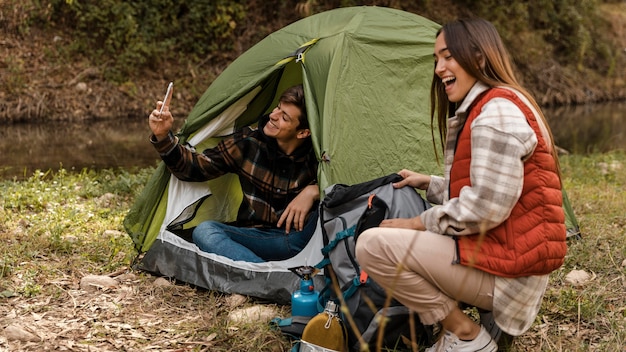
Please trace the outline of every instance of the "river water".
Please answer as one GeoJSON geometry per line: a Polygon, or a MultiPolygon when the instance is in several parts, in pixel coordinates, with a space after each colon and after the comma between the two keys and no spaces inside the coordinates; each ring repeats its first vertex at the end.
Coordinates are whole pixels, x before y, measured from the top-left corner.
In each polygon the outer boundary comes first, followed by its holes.
{"type": "Polygon", "coordinates": [[[0,126],[0,179],[26,179],[37,170],[42,171],[64,169],[78,172],[84,168],[126,168],[156,166],[159,156],[149,142],[150,129],[145,118],[121,121],[99,121],[76,124],[59,122],[34,124],[30,123],[0,126]]]}
{"type": "MultiPolygon", "coordinates": [[[[159,157],[148,141],[150,132],[145,119],[140,118],[122,121],[103,121],[78,124],[69,123],[19,124],[0,126],[0,179],[23,179],[29,177],[37,170],[43,171],[63,169],[79,171],[84,168],[126,168],[156,166],[159,157]]],[[[596,152],[605,152],[618,149],[626,151],[626,123],[624,123],[626,112],[626,102],[611,102],[607,103],[544,109],[558,146],[574,154],[586,154],[596,152]]]]}
{"type": "Polygon", "coordinates": [[[626,101],[614,102],[559,107],[543,110],[551,128],[557,145],[574,154],[586,154],[598,152],[602,153],[614,150],[626,150],[626,101]]]}

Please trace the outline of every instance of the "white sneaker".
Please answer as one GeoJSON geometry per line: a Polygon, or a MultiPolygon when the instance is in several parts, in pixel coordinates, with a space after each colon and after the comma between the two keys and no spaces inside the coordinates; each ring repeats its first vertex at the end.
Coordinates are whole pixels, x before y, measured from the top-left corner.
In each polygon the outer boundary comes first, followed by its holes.
{"type": "Polygon", "coordinates": [[[496,323],[492,312],[479,310],[480,324],[485,327],[485,328],[495,342],[497,343],[502,335],[502,331],[496,323]]]}
{"type": "Polygon", "coordinates": [[[496,352],[498,349],[497,343],[493,340],[483,325],[481,325],[481,329],[476,338],[470,341],[465,341],[461,340],[454,334],[452,332],[446,331],[444,335],[431,347],[425,350],[428,352],[496,352]]]}

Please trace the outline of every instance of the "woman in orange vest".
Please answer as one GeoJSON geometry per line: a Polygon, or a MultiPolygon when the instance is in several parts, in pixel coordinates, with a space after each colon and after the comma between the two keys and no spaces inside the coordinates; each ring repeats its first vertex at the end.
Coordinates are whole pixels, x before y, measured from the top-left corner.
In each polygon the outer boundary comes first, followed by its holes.
{"type": "Polygon", "coordinates": [[[418,313],[423,325],[441,324],[443,335],[429,351],[497,351],[497,340],[502,331],[514,336],[521,335],[530,327],[539,310],[550,273],[562,265],[567,247],[558,159],[549,127],[537,103],[515,78],[508,54],[495,27],[485,20],[475,18],[454,21],[443,26],[437,34],[434,50],[435,68],[431,92],[432,120],[437,121],[444,152],[444,176],[431,176],[407,170],[398,172],[403,178],[395,187],[409,186],[426,191],[426,197],[434,206],[418,216],[410,219],[389,219],[360,235],[356,250],[357,257],[364,270],[399,301],[418,313]],[[460,309],[461,303],[478,307],[481,321],[475,322],[460,309]]]}

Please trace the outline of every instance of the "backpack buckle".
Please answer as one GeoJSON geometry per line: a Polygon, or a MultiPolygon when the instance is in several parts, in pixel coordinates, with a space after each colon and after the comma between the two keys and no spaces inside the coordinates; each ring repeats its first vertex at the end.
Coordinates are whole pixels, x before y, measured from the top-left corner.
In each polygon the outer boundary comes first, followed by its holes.
{"type": "Polygon", "coordinates": [[[363,270],[361,270],[359,277],[359,281],[361,285],[365,284],[367,282],[368,278],[368,274],[363,270]]]}

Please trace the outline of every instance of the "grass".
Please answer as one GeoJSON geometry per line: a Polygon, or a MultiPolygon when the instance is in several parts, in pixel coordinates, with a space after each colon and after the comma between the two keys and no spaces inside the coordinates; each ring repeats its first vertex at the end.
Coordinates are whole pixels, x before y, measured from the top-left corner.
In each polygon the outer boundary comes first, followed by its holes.
{"type": "MultiPolygon", "coordinates": [[[[587,156],[566,156],[561,159],[566,189],[581,228],[582,240],[570,242],[568,253],[564,266],[551,275],[551,284],[544,298],[543,307],[531,333],[542,338],[536,342],[537,350],[546,351],[622,351],[626,343],[626,253],[626,158],[623,152],[587,156]],[[593,279],[588,283],[578,287],[566,283],[565,278],[571,270],[583,270],[591,274],[593,279]]],[[[515,344],[522,346],[524,342],[515,344]]]]}
{"type": "MultiPolygon", "coordinates": [[[[122,221],[134,199],[154,170],[149,168],[134,170],[84,170],[75,174],[62,170],[35,173],[24,181],[1,181],[0,187],[0,328],[18,325],[41,338],[36,341],[10,339],[0,333],[0,351],[32,351],[62,349],[77,351],[137,351],[144,350],[179,351],[288,351],[291,343],[265,324],[251,323],[234,323],[227,317],[237,306],[230,303],[229,296],[176,283],[158,285],[153,276],[128,269],[136,256],[130,239],[123,230],[122,221]],[[91,274],[123,277],[118,287],[89,292],[80,289],[80,279],[91,274]]],[[[603,154],[563,156],[561,160],[565,186],[581,228],[582,240],[569,241],[569,251],[564,265],[552,274],[550,285],[535,323],[528,332],[514,340],[511,351],[622,351],[626,343],[626,204],[626,155],[623,151],[603,154]],[[583,270],[591,274],[592,280],[577,287],[568,283],[566,277],[573,270],[583,270]]],[[[289,307],[275,307],[277,314],[289,315],[289,307]]],[[[248,299],[243,307],[257,303],[248,299]]]]}

